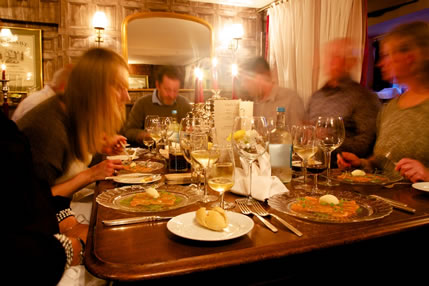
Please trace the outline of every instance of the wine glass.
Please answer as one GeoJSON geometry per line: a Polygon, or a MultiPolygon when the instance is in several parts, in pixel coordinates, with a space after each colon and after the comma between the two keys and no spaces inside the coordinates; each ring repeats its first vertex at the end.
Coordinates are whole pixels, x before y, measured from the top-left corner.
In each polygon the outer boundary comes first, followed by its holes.
{"type": "Polygon", "coordinates": [[[311,125],[302,125],[300,126],[295,126],[293,134],[293,148],[295,153],[302,159],[304,180],[303,184],[298,185],[297,188],[308,190],[311,189],[311,185],[307,184],[307,169],[308,159],[316,153],[317,149],[315,134],[315,127],[311,125]]]}
{"type": "Polygon", "coordinates": [[[198,163],[192,160],[191,153],[191,140],[192,128],[191,128],[193,120],[188,118],[183,118],[180,123],[179,132],[179,143],[185,159],[191,166],[191,180],[196,183],[195,187],[197,195],[203,195],[203,191],[201,189],[201,179],[200,181],[201,173],[201,169],[198,164],[198,163]]]}
{"type": "Polygon", "coordinates": [[[234,121],[232,138],[233,146],[238,150],[239,156],[247,161],[249,166],[248,168],[249,172],[249,191],[247,201],[246,203],[250,205],[253,201],[252,194],[252,168],[253,162],[266,152],[269,143],[268,136],[269,135],[267,126],[267,122],[264,117],[236,117],[234,121]]]}
{"type": "Polygon", "coordinates": [[[158,142],[161,140],[161,129],[160,120],[159,116],[147,116],[145,120],[145,128],[151,138],[155,141],[156,147],[155,155],[157,153],[159,146],[158,142]]]}
{"type": "Polygon", "coordinates": [[[316,124],[316,136],[319,142],[319,146],[326,152],[327,164],[327,181],[319,183],[322,185],[331,186],[336,186],[340,184],[338,183],[332,182],[330,178],[331,176],[331,155],[332,151],[336,149],[344,142],[345,136],[345,130],[344,123],[342,117],[319,117],[316,124]]]}
{"type": "Polygon", "coordinates": [[[146,133],[144,137],[143,136],[143,141],[144,145],[148,147],[149,151],[150,152],[146,155],[149,157],[153,156],[152,151],[152,147],[154,144],[155,143],[153,139],[150,135],[151,128],[150,123],[151,121],[155,119],[159,119],[159,116],[155,115],[148,115],[145,117],[144,130],[146,133]]]}
{"type": "Polygon", "coordinates": [[[235,168],[233,151],[231,145],[213,145],[209,152],[219,157],[216,162],[209,167],[208,174],[208,186],[215,191],[220,193],[220,202],[213,205],[214,206],[219,206],[223,209],[231,209],[235,207],[235,204],[231,202],[225,202],[224,197],[225,192],[230,190],[234,184],[234,170],[235,168]]]}
{"type": "Polygon", "coordinates": [[[170,124],[172,123],[172,117],[160,117],[161,136],[161,138],[163,142],[164,145],[168,145],[167,140],[172,134],[172,132],[169,132],[170,128],[170,124]]]}
{"type": "Polygon", "coordinates": [[[309,159],[307,163],[307,171],[313,174],[314,176],[312,192],[317,194],[321,193],[321,191],[318,187],[318,175],[327,169],[326,154],[321,148],[318,148],[315,154],[311,157],[309,159]]]}
{"type": "Polygon", "coordinates": [[[201,201],[205,203],[210,202],[217,200],[217,197],[213,195],[208,195],[208,189],[207,172],[209,167],[216,162],[219,156],[214,152],[210,152],[208,141],[208,137],[207,133],[201,132],[193,132],[190,137],[191,149],[191,155],[192,159],[200,165],[203,171],[205,184],[204,189],[204,194],[201,201]]]}

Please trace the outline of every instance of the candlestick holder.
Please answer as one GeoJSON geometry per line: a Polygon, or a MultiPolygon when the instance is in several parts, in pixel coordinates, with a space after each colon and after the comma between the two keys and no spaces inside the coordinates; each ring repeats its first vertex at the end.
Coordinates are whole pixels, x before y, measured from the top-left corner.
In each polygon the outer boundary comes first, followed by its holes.
{"type": "Polygon", "coordinates": [[[3,101],[3,111],[6,116],[9,117],[9,113],[8,98],[8,84],[6,84],[10,81],[6,79],[1,79],[3,80],[0,80],[2,85],[3,101]]]}

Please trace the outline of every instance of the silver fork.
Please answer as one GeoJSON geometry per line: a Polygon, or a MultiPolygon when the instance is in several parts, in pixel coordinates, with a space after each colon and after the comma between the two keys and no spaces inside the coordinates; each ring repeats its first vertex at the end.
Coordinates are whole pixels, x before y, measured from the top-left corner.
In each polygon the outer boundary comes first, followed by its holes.
{"type": "Polygon", "coordinates": [[[279,230],[273,225],[258,214],[250,210],[250,209],[246,204],[245,202],[239,200],[239,199],[235,201],[239,207],[242,213],[247,215],[249,214],[253,214],[259,218],[271,231],[276,232],[279,230]]]}
{"type": "Polygon", "coordinates": [[[267,212],[261,205],[258,201],[253,201],[252,204],[256,213],[261,216],[271,216],[275,218],[279,221],[287,228],[300,237],[303,235],[300,231],[290,224],[278,216],[272,213],[267,212]]]}

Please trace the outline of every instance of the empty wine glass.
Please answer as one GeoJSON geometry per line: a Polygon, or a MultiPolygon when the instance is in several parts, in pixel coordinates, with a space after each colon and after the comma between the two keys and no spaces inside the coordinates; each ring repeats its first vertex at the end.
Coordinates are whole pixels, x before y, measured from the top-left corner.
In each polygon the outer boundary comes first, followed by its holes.
{"type": "Polygon", "coordinates": [[[208,195],[208,190],[207,171],[210,166],[216,162],[219,156],[216,153],[210,152],[208,141],[208,137],[207,133],[201,132],[193,132],[190,137],[191,149],[191,155],[192,159],[200,165],[203,171],[205,184],[204,187],[204,194],[201,201],[205,203],[210,202],[217,200],[217,197],[213,195],[208,195]]]}
{"type": "Polygon", "coordinates": [[[192,129],[191,127],[192,119],[184,118],[181,121],[179,129],[179,139],[180,147],[183,153],[185,159],[191,166],[191,177],[192,183],[196,183],[192,186],[195,188],[196,194],[202,196],[203,192],[201,189],[201,179],[200,181],[201,173],[201,169],[198,164],[198,163],[192,160],[191,153],[191,139],[192,129]]]}
{"type": "Polygon", "coordinates": [[[160,117],[161,136],[161,138],[163,142],[164,145],[168,145],[167,140],[172,134],[172,132],[169,132],[170,128],[170,124],[172,123],[172,117],[160,117]]]}
{"type": "Polygon", "coordinates": [[[209,187],[215,191],[220,193],[220,202],[213,205],[214,206],[219,206],[224,209],[231,209],[235,207],[235,204],[230,202],[225,202],[224,197],[225,192],[230,190],[234,184],[234,170],[235,168],[233,151],[231,145],[213,145],[213,148],[210,149],[210,153],[214,154],[219,157],[216,162],[209,167],[208,172],[208,183],[209,187]]]}
{"type": "Polygon", "coordinates": [[[345,130],[344,123],[342,117],[319,117],[316,124],[316,137],[319,142],[319,146],[326,152],[327,164],[327,181],[319,183],[322,185],[331,186],[336,186],[340,184],[338,183],[332,182],[330,178],[331,176],[331,155],[332,151],[336,149],[344,142],[345,136],[345,130]]]}
{"type": "Polygon", "coordinates": [[[233,133],[231,137],[234,146],[237,150],[240,157],[247,161],[249,173],[249,190],[247,204],[252,204],[253,199],[252,196],[252,168],[253,162],[266,152],[269,143],[268,136],[269,135],[267,126],[267,122],[264,117],[235,117],[233,128],[233,133]]]}
{"type": "Polygon", "coordinates": [[[303,165],[304,180],[303,184],[298,185],[297,188],[308,190],[311,190],[311,185],[307,184],[307,169],[308,159],[314,155],[317,151],[317,147],[315,135],[315,127],[311,125],[302,125],[300,126],[295,126],[293,133],[293,149],[296,154],[302,159],[303,165]]]}

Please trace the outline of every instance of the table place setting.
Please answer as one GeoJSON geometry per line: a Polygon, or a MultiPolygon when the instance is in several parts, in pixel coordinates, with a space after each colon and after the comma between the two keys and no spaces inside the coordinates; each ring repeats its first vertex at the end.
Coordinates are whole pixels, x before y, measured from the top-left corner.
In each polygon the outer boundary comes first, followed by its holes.
{"type": "MultiPolygon", "coordinates": [[[[169,220],[167,224],[167,229],[172,233],[180,237],[192,240],[205,241],[222,241],[229,240],[243,236],[249,233],[254,228],[254,223],[252,219],[239,213],[231,211],[225,211],[224,214],[226,220],[225,224],[220,227],[214,229],[203,225],[199,222],[197,217],[199,210],[178,215],[169,220]]],[[[209,212],[214,212],[214,210],[209,210],[209,212]]],[[[212,220],[212,216],[210,216],[209,220],[212,220]]],[[[205,208],[203,208],[205,212],[205,208]]]]}

